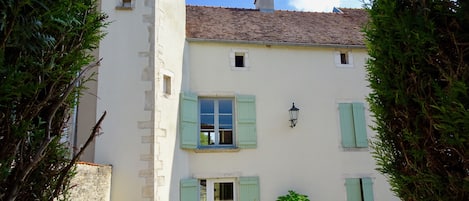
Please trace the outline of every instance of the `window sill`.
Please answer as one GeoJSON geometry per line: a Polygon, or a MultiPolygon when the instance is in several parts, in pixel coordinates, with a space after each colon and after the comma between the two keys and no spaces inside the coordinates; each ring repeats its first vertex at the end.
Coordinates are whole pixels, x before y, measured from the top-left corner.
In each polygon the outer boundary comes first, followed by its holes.
{"type": "Polygon", "coordinates": [[[369,150],[369,148],[367,147],[342,147],[342,150],[345,152],[368,152],[369,150]]]}
{"type": "Polygon", "coordinates": [[[128,11],[133,10],[133,7],[129,6],[116,6],[115,9],[118,10],[128,11]]]}
{"type": "Polygon", "coordinates": [[[239,152],[240,150],[240,148],[232,147],[228,148],[200,148],[194,149],[194,152],[199,153],[223,153],[228,152],[226,153],[233,152],[239,152]]]}

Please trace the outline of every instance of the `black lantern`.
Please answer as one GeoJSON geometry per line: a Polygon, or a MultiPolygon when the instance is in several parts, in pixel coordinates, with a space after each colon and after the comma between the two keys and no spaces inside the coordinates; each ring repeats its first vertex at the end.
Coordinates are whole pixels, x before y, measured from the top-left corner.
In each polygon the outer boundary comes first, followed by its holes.
{"type": "Polygon", "coordinates": [[[289,109],[290,117],[291,128],[295,127],[297,122],[298,118],[299,109],[295,107],[294,103],[293,103],[291,108],[289,109]]]}

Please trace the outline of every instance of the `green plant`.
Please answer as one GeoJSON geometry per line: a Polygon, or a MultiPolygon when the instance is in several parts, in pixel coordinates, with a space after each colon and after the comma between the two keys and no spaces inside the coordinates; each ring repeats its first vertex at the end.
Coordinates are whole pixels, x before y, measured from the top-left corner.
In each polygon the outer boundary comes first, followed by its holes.
{"type": "Polygon", "coordinates": [[[372,0],[369,10],[370,21],[365,30],[370,59],[367,66],[368,78],[372,91],[369,96],[370,110],[375,114],[375,124],[373,129],[378,133],[373,143],[374,155],[380,172],[387,176],[394,192],[403,200],[409,201],[456,200],[469,200],[469,51],[469,1],[463,0],[372,0]]]}
{"type": "Polygon", "coordinates": [[[277,201],[310,201],[307,195],[298,194],[298,193],[292,190],[289,190],[287,195],[279,196],[277,199],[277,201]]]}
{"type": "MultiPolygon", "coordinates": [[[[61,140],[67,127],[67,120],[71,114],[70,109],[76,105],[76,95],[80,93],[80,84],[89,79],[84,76],[86,71],[98,65],[96,58],[92,55],[92,51],[97,48],[100,40],[104,35],[101,30],[106,24],[106,15],[100,12],[96,0],[0,0],[0,200],[4,201],[41,200],[66,200],[69,181],[73,175],[73,166],[79,154],[70,157],[68,145],[61,140]]],[[[96,134],[99,124],[93,130],[92,137],[96,134]]]]}

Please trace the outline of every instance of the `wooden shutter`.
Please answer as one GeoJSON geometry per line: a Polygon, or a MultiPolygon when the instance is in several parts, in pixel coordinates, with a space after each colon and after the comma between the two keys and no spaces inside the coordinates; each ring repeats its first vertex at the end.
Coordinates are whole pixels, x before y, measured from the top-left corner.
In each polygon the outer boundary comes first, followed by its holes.
{"type": "Polygon", "coordinates": [[[370,178],[362,178],[362,187],[363,197],[363,201],[372,201],[374,200],[373,191],[373,186],[372,179],[370,178]]]}
{"type": "Polygon", "coordinates": [[[236,134],[238,141],[238,147],[243,148],[256,148],[257,146],[256,120],[255,96],[245,95],[239,95],[236,97],[237,117],[237,121],[236,134]]]}
{"type": "Polygon", "coordinates": [[[345,183],[346,187],[347,201],[362,201],[361,191],[360,180],[359,178],[347,178],[345,183]]]}
{"type": "Polygon", "coordinates": [[[239,199],[237,200],[244,201],[260,201],[260,199],[259,178],[257,177],[240,177],[239,180],[239,199]]]}
{"type": "Polygon", "coordinates": [[[196,179],[182,179],[180,183],[180,201],[198,201],[199,199],[198,184],[198,180],[196,179]]]}
{"type": "Polygon", "coordinates": [[[354,132],[354,121],[353,117],[352,104],[348,103],[339,103],[339,109],[340,125],[342,141],[342,146],[347,148],[351,148],[356,146],[356,141],[354,132]]]}
{"type": "Polygon", "coordinates": [[[340,56],[341,52],[340,51],[336,51],[335,53],[334,51],[334,60],[336,65],[342,65],[341,62],[341,54],[340,56]]]}
{"type": "Polygon", "coordinates": [[[356,144],[356,147],[368,147],[368,141],[366,129],[367,124],[366,123],[364,111],[364,104],[362,103],[353,103],[353,116],[354,128],[356,144]]]}
{"type": "Polygon", "coordinates": [[[198,130],[197,125],[198,113],[197,104],[198,100],[196,95],[188,93],[181,93],[180,98],[180,120],[181,148],[190,149],[196,149],[198,144],[198,130]]]}

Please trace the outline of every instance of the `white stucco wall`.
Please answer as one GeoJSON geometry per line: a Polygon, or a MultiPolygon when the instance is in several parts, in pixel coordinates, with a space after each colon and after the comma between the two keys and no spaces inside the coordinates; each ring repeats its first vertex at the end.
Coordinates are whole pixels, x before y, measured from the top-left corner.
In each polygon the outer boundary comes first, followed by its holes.
{"type": "MultiPolygon", "coordinates": [[[[187,54],[186,72],[188,76],[183,79],[188,83],[185,90],[204,95],[248,94],[256,96],[257,131],[258,147],[233,153],[197,153],[180,149],[176,151],[189,154],[190,177],[219,177],[224,175],[247,176],[259,176],[260,182],[261,200],[273,200],[291,190],[308,195],[311,200],[323,200],[346,201],[345,178],[352,177],[372,177],[374,184],[373,188],[376,201],[398,200],[392,194],[385,179],[376,171],[370,152],[362,150],[346,151],[341,146],[338,103],[357,101],[365,103],[365,108],[368,109],[365,98],[370,91],[367,87],[364,65],[367,55],[365,49],[344,49],[352,52],[354,64],[353,68],[337,68],[334,62],[334,52],[340,49],[332,47],[299,47],[229,44],[190,42],[187,54]],[[231,70],[229,56],[233,49],[248,50],[250,68],[246,70],[231,70]],[[288,111],[293,101],[300,110],[298,123],[295,128],[290,128],[288,111]]],[[[367,124],[372,122],[367,111],[367,124]]],[[[369,138],[375,134],[368,129],[369,138]]]]}
{"type": "Polygon", "coordinates": [[[173,161],[176,132],[178,100],[178,95],[181,81],[182,55],[184,45],[185,23],[185,0],[156,0],[132,1],[131,9],[115,7],[121,5],[120,0],[114,1],[102,1],[101,9],[109,15],[110,25],[106,28],[107,35],[100,43],[99,54],[103,59],[99,68],[96,116],[100,116],[106,110],[107,115],[102,125],[102,134],[96,139],[95,162],[102,164],[111,164],[113,168],[111,195],[111,200],[115,201],[144,200],[168,200],[171,180],[173,173],[173,161]],[[162,93],[162,81],[163,74],[171,76],[172,95],[167,96],[162,93]]]}

